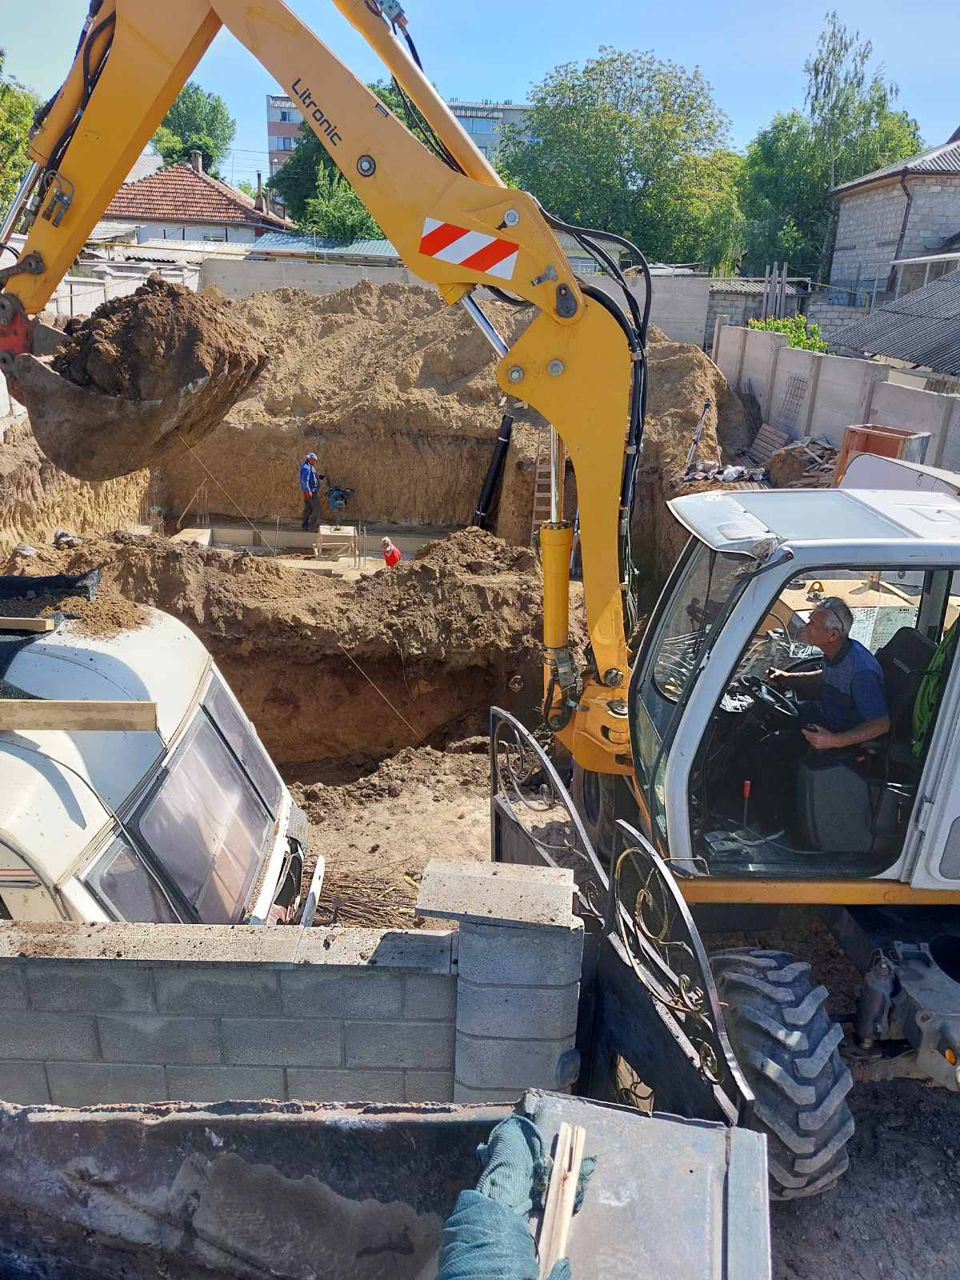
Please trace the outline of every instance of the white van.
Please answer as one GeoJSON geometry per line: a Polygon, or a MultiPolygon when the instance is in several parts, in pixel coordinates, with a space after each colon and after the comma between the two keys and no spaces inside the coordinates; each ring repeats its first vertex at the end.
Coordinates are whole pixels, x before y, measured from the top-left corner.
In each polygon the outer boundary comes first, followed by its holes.
{"type": "Polygon", "coordinates": [[[63,619],[54,630],[33,637],[5,635],[0,647],[0,698],[138,700],[156,702],[158,727],[155,732],[0,731],[0,916],[27,921],[128,921],[233,924],[287,923],[298,918],[307,824],[250,723],[201,642],[180,621],[150,608],[145,626],[105,639],[84,635],[75,620],[63,619]]]}

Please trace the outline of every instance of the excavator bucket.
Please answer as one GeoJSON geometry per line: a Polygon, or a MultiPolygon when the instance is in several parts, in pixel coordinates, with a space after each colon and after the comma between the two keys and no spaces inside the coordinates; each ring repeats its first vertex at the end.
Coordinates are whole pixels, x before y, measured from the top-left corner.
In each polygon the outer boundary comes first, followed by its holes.
{"type": "MultiPolygon", "coordinates": [[[[85,480],[105,480],[151,466],[173,449],[193,447],[217,426],[235,402],[243,396],[264,365],[265,353],[254,335],[220,296],[199,294],[152,277],[136,294],[105,303],[50,356],[18,354],[7,374],[11,393],[26,406],[36,440],[46,456],[63,471],[85,480]]],[[[45,344],[35,340],[34,351],[45,344]]]]}

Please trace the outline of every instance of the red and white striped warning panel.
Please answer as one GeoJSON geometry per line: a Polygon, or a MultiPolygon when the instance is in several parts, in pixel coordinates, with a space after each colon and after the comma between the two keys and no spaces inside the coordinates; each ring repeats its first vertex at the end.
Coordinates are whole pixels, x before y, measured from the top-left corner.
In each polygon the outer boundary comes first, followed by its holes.
{"type": "Polygon", "coordinates": [[[519,246],[514,242],[427,217],[425,221],[419,248],[422,254],[446,262],[460,265],[507,280],[512,278],[516,265],[519,246]]]}

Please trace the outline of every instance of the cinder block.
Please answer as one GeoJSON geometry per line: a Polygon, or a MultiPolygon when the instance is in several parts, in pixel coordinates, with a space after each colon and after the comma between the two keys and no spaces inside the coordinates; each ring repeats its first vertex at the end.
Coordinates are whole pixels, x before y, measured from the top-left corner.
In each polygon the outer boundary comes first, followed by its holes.
{"type": "Polygon", "coordinates": [[[477,985],[462,979],[459,981],[456,1019],[458,1031],[474,1036],[490,1036],[509,1039],[560,1040],[575,1035],[577,1023],[579,983],[563,987],[526,988],[477,985]]]}
{"type": "Polygon", "coordinates": [[[167,1097],[172,1100],[200,1102],[214,1102],[234,1100],[286,1099],[283,1068],[222,1066],[168,1066],[166,1070],[167,1097]]]}
{"type": "Polygon", "coordinates": [[[156,1065],[104,1063],[87,1063],[62,1061],[47,1063],[51,1102],[63,1106],[82,1106],[116,1102],[151,1102],[166,1100],[166,1085],[163,1067],[156,1065]]]}
{"type": "Polygon", "coordinates": [[[406,975],[404,979],[403,1015],[410,1019],[453,1021],[457,1005],[457,982],[455,978],[439,975],[406,975]]]}
{"type": "Polygon", "coordinates": [[[474,1037],[457,1034],[455,1081],[472,1088],[502,1088],[519,1092],[526,1088],[555,1089],[562,1086],[558,1080],[558,1063],[561,1055],[574,1047],[574,1036],[556,1041],[525,1041],[474,1037]]]}
{"type": "Polygon", "coordinates": [[[24,1105],[50,1103],[50,1098],[44,1066],[43,1062],[10,1062],[0,1064],[0,1100],[10,1103],[24,1105]]]}
{"type": "Polygon", "coordinates": [[[0,1026],[0,1059],[49,1059],[96,1060],[100,1057],[93,1018],[88,1016],[29,1011],[5,1013],[0,1026]]]}
{"type": "Polygon", "coordinates": [[[448,1102],[453,1100],[453,1071],[428,1071],[414,1070],[404,1072],[404,1100],[410,1102],[448,1102]]]}
{"type": "Polygon", "coordinates": [[[276,1015],[281,1013],[278,971],[267,965],[249,963],[235,966],[206,966],[198,965],[156,966],[154,974],[158,1010],[163,1013],[220,1016],[276,1015]]]}
{"type": "Polygon", "coordinates": [[[311,1019],[226,1018],[221,1021],[221,1035],[224,1061],[231,1064],[254,1064],[300,1066],[338,1066],[342,1064],[342,1025],[339,1021],[311,1019]]]}
{"type": "Polygon", "coordinates": [[[367,968],[359,970],[315,965],[282,972],[280,977],[283,1011],[289,1015],[322,1015],[333,1017],[372,1019],[397,1017],[401,1014],[402,975],[367,968]]]}
{"type": "MultiPolygon", "coordinates": [[[[367,966],[380,969],[449,974],[451,969],[452,942],[455,935],[451,930],[384,930],[352,928],[341,926],[314,926],[298,942],[295,958],[298,964],[330,966],[367,966]]],[[[281,932],[296,938],[297,930],[269,930],[273,933],[281,932]]]]}
{"type": "Polygon", "coordinates": [[[215,1063],[221,1060],[216,1020],[186,1017],[182,1018],[149,1015],[126,1015],[114,1017],[98,1017],[98,1023],[104,1060],[115,1062],[191,1063],[215,1063]]]}
{"type": "Polygon", "coordinates": [[[442,1069],[452,1065],[454,1050],[454,1027],[448,1023],[358,1023],[346,1023],[344,1030],[347,1067],[357,1066],[442,1069]]]}
{"type": "Polygon", "coordinates": [[[22,1010],[27,1008],[25,984],[21,962],[15,959],[0,959],[0,1011],[13,1010],[22,1010]]]}
{"type": "Polygon", "coordinates": [[[151,973],[137,964],[112,959],[99,961],[49,960],[31,960],[25,964],[25,975],[31,1006],[36,1009],[53,1011],[102,1012],[153,1012],[154,1006],[151,973]]]}
{"type": "Polygon", "coordinates": [[[404,1100],[403,1075],[400,1071],[382,1070],[323,1070],[291,1067],[287,1073],[289,1099],[316,1101],[372,1101],[399,1102],[404,1100]]]}
{"type": "Polygon", "coordinates": [[[496,985],[541,986],[566,986],[579,980],[583,941],[582,921],[573,926],[524,929],[471,923],[462,925],[460,932],[459,974],[469,981],[496,985]]]}

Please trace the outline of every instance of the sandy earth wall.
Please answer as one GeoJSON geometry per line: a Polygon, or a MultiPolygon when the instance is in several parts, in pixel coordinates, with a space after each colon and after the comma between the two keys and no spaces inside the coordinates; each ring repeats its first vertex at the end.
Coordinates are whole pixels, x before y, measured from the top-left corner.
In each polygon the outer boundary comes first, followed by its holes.
{"type": "Polygon", "coordinates": [[[48,543],[57,527],[81,533],[102,532],[138,522],[149,484],[149,473],[142,471],[113,480],[94,483],[81,481],[59,470],[40,452],[26,418],[0,424],[0,546],[11,546],[19,542],[48,543]]]}

